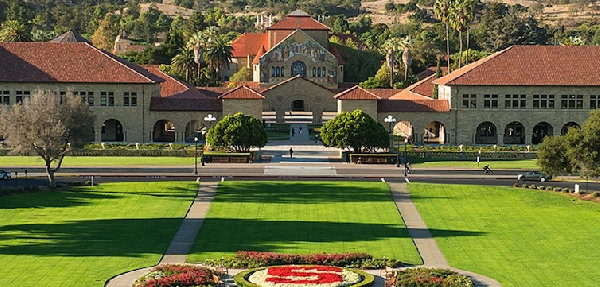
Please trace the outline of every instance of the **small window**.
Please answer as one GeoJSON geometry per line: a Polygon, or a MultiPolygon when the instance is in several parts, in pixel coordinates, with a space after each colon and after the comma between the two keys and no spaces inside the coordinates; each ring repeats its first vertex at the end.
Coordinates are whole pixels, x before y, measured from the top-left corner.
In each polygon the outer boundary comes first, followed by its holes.
{"type": "Polygon", "coordinates": [[[106,106],[107,104],[107,93],[105,92],[101,92],[100,97],[101,95],[100,101],[100,105],[102,106],[106,106]]]}
{"type": "Polygon", "coordinates": [[[284,71],[285,67],[282,66],[281,69],[281,77],[285,77],[285,75],[284,71]]]}
{"type": "Polygon", "coordinates": [[[275,67],[272,67],[271,70],[271,77],[275,77],[275,67]]]}
{"type": "Polygon", "coordinates": [[[136,92],[132,92],[131,94],[130,105],[133,106],[137,106],[137,94],[136,92]]]}

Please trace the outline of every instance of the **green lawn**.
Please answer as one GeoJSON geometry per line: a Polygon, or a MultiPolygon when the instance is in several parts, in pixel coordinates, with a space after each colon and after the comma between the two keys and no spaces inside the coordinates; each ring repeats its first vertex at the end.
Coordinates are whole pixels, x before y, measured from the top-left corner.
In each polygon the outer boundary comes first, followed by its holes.
{"type": "Polygon", "coordinates": [[[451,266],[485,275],[497,280],[506,287],[520,286],[598,286],[600,275],[600,252],[598,248],[600,241],[600,204],[577,200],[564,194],[542,191],[504,187],[493,187],[412,183],[409,186],[411,195],[421,214],[451,266]],[[467,236],[448,236],[448,233],[458,231],[472,234],[467,236]]]}
{"type": "Polygon", "coordinates": [[[478,164],[476,160],[468,161],[435,161],[419,163],[420,162],[410,163],[414,166],[419,167],[449,167],[466,168],[481,169],[485,165],[489,165],[492,170],[497,169],[528,169],[534,170],[539,169],[536,159],[528,159],[524,160],[483,160],[478,164]]]}
{"type": "Polygon", "coordinates": [[[416,250],[393,201],[387,183],[347,182],[230,182],[221,183],[188,261],[193,262],[202,262],[207,258],[218,258],[232,255],[238,251],[269,251],[283,253],[306,254],[325,252],[366,252],[378,257],[384,256],[397,259],[414,264],[420,264],[421,260],[416,250]]]}
{"type": "MultiPolygon", "coordinates": [[[[153,157],[149,156],[145,157],[110,156],[67,156],[63,161],[62,167],[89,166],[183,166],[181,165],[193,166],[194,162],[194,157],[153,157]]],[[[44,167],[44,163],[41,157],[37,156],[0,156],[0,160],[2,163],[2,167],[7,166],[40,167],[44,167]]]]}
{"type": "Polygon", "coordinates": [[[106,280],[123,272],[142,267],[151,266],[158,263],[173,237],[188,209],[196,193],[197,183],[171,182],[155,183],[106,183],[96,187],[82,187],[69,191],[44,191],[0,197],[0,260],[2,268],[0,279],[0,286],[78,286],[103,286],[106,280]]]}

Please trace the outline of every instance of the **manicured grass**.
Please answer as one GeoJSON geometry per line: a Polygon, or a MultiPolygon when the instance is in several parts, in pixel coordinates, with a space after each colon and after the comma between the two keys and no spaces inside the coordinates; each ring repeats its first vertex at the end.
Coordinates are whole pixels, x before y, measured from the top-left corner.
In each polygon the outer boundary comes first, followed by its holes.
{"type": "Polygon", "coordinates": [[[44,191],[0,197],[0,260],[2,268],[0,279],[0,286],[104,286],[105,281],[114,276],[130,270],[157,264],[170,243],[197,191],[197,184],[185,182],[161,182],[157,183],[107,183],[94,187],[81,187],[67,191],[44,191]]]}
{"type": "Polygon", "coordinates": [[[536,159],[528,159],[524,160],[481,160],[479,164],[474,160],[470,161],[434,161],[419,163],[421,162],[411,162],[412,165],[420,167],[451,167],[466,168],[481,169],[485,165],[489,165],[492,170],[497,169],[520,169],[535,170],[539,169],[536,159]]]}
{"type": "Polygon", "coordinates": [[[451,266],[485,275],[497,280],[506,287],[515,286],[598,286],[600,255],[598,247],[600,240],[600,204],[577,200],[564,194],[543,191],[502,187],[494,187],[411,183],[409,187],[411,195],[419,211],[451,266]],[[471,235],[459,236],[448,236],[448,232],[462,231],[471,235]]]}
{"type": "MultiPolygon", "coordinates": [[[[91,166],[181,166],[183,165],[192,166],[194,162],[194,157],[136,157],[114,156],[67,156],[63,161],[62,167],[91,166]]],[[[41,157],[37,156],[0,156],[0,161],[3,166],[44,167],[44,163],[41,157]]]]}
{"type": "Polygon", "coordinates": [[[298,254],[356,252],[366,252],[378,257],[386,256],[414,264],[420,264],[421,260],[416,250],[393,201],[387,183],[347,182],[234,182],[223,182],[218,186],[218,191],[200,231],[188,260],[192,262],[202,262],[208,258],[219,258],[233,255],[238,251],[266,251],[298,254]]]}
{"type": "Polygon", "coordinates": [[[273,140],[289,140],[290,138],[290,133],[288,132],[276,132],[272,131],[274,132],[269,132],[267,133],[269,142],[270,141],[273,140]]]}

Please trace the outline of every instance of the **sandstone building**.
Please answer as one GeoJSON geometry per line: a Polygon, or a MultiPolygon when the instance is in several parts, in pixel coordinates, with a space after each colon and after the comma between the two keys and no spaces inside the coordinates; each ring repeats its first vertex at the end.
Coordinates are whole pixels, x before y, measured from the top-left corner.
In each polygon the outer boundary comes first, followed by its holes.
{"type": "Polygon", "coordinates": [[[85,42],[71,41],[40,43],[0,43],[0,104],[17,104],[37,90],[75,93],[88,103],[96,116],[95,142],[190,142],[202,128],[214,125],[210,115],[218,120],[226,115],[243,112],[265,121],[287,122],[291,113],[301,113],[314,123],[324,122],[326,114],[362,109],[387,127],[384,119],[390,116],[396,119],[393,132],[404,136],[419,144],[539,144],[545,135],[564,134],[569,127],[579,125],[587,119],[590,111],[600,107],[600,47],[516,46],[508,48],[437,79],[430,70],[421,74],[421,80],[404,90],[386,89],[364,89],[343,83],[343,60],[337,51],[328,46],[329,29],[298,10],[268,28],[266,34],[245,34],[233,42],[234,60],[230,68],[234,70],[245,65],[252,67],[255,81],[234,89],[221,87],[207,88],[192,87],[167,75],[154,66],[139,67],[85,42]],[[438,89],[439,99],[432,98],[435,83],[438,89]]]}

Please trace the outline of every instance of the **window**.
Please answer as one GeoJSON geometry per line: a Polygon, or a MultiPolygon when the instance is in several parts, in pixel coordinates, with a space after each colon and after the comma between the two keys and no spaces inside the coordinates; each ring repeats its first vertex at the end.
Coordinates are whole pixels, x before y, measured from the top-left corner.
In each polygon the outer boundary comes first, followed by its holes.
{"type": "Polygon", "coordinates": [[[137,92],[131,92],[131,98],[130,105],[133,106],[137,106],[137,92]]]}
{"type": "Polygon", "coordinates": [[[543,95],[533,95],[533,99],[532,103],[533,109],[554,109],[554,95],[547,95],[541,94],[543,95]]]}
{"type": "Polygon", "coordinates": [[[595,109],[600,108],[600,95],[591,95],[590,98],[590,109],[595,109]]]}
{"type": "Polygon", "coordinates": [[[100,97],[101,95],[100,101],[100,105],[102,106],[106,106],[107,104],[107,93],[105,92],[101,92],[100,97]]]}
{"type": "Polygon", "coordinates": [[[317,76],[320,77],[321,77],[321,68],[319,68],[321,67],[317,68],[317,76]]]}
{"type": "Polygon", "coordinates": [[[129,106],[129,92],[124,92],[123,95],[123,106],[129,106]]]}
{"type": "Polygon", "coordinates": [[[526,107],[526,95],[519,95],[515,94],[511,95],[506,93],[505,98],[505,109],[525,109],[526,107]]]}
{"type": "Polygon", "coordinates": [[[280,77],[280,67],[276,67],[276,75],[274,76],[279,77],[280,77]]]}
{"type": "Polygon", "coordinates": [[[108,95],[108,102],[109,106],[114,106],[115,99],[114,96],[114,92],[109,92],[108,95]]]}
{"type": "Polygon", "coordinates": [[[271,70],[271,77],[275,77],[275,67],[272,67],[271,70]]]}
{"type": "Polygon", "coordinates": [[[322,76],[325,77],[326,77],[326,68],[324,67],[322,67],[322,76]]]}
{"type": "Polygon", "coordinates": [[[484,97],[484,108],[489,109],[498,109],[498,95],[496,94],[491,95],[489,94],[485,94],[484,97]]]}
{"type": "Polygon", "coordinates": [[[94,106],[94,94],[95,93],[91,92],[86,93],[88,94],[87,99],[89,107],[90,106],[94,106]]]}
{"type": "Polygon", "coordinates": [[[312,72],[312,77],[316,77],[316,67],[313,67],[312,72]]]}
{"type": "Polygon", "coordinates": [[[30,97],[30,91],[16,91],[16,96],[15,103],[19,104],[23,104],[22,103],[24,99],[29,99],[30,97]]]}
{"type": "Polygon", "coordinates": [[[284,72],[285,67],[282,66],[280,69],[281,71],[281,77],[285,77],[284,72]]]}
{"type": "Polygon", "coordinates": [[[583,109],[583,95],[562,95],[561,98],[561,109],[583,109]]]}
{"type": "Polygon", "coordinates": [[[10,91],[6,90],[2,91],[1,90],[0,103],[1,104],[10,105],[10,91]]]}

